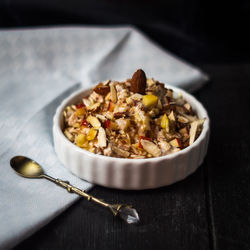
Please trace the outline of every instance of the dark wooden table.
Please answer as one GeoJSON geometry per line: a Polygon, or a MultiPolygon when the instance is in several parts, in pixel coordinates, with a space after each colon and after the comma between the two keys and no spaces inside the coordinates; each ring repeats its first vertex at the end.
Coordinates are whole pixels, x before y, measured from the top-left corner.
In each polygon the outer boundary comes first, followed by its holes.
{"type": "Polygon", "coordinates": [[[105,188],[97,186],[90,193],[111,202],[131,203],[138,209],[141,219],[141,223],[137,225],[127,225],[121,221],[112,217],[107,211],[92,204],[83,199],[80,200],[38,232],[17,246],[15,250],[28,249],[89,249],[115,250],[180,249],[250,249],[250,142],[250,63],[216,64],[200,64],[199,66],[211,76],[211,82],[194,94],[204,105],[207,109],[211,119],[211,135],[208,153],[202,166],[192,175],[186,179],[173,185],[153,190],[137,191],[123,191],[105,188]]]}

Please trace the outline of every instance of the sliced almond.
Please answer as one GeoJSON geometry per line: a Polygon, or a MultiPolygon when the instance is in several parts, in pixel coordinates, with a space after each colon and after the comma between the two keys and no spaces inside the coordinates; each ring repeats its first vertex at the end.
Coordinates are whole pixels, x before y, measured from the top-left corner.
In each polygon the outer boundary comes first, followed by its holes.
{"type": "Polygon", "coordinates": [[[102,121],[103,123],[106,119],[106,117],[104,115],[96,114],[96,117],[102,121]]]}
{"type": "Polygon", "coordinates": [[[110,92],[106,95],[105,100],[107,101],[111,99],[110,96],[111,98],[111,93],[110,92]]]}
{"type": "Polygon", "coordinates": [[[134,104],[134,101],[141,101],[143,97],[143,95],[136,93],[132,95],[131,96],[126,98],[127,105],[128,104],[134,104]]]}
{"type": "Polygon", "coordinates": [[[178,148],[173,148],[172,151],[172,153],[178,152],[182,149],[178,148]]]}
{"type": "Polygon", "coordinates": [[[105,128],[100,127],[98,130],[98,135],[97,137],[98,141],[98,145],[101,147],[105,147],[107,146],[106,133],[104,129],[105,128]]]}
{"type": "Polygon", "coordinates": [[[198,126],[198,123],[199,122],[195,121],[191,123],[191,126],[189,136],[190,136],[189,141],[189,145],[193,144],[193,143],[195,140],[195,138],[198,126]]]}
{"type": "Polygon", "coordinates": [[[150,154],[156,157],[161,155],[161,151],[157,145],[150,141],[146,140],[143,140],[142,138],[141,143],[142,147],[150,154]]]}
{"type": "Polygon", "coordinates": [[[189,103],[185,103],[184,106],[190,113],[192,109],[190,104],[189,103]]]}
{"type": "Polygon", "coordinates": [[[129,152],[121,149],[115,146],[112,146],[112,150],[119,156],[123,157],[128,158],[130,154],[129,152]]]}
{"type": "Polygon", "coordinates": [[[110,80],[105,80],[107,81],[103,82],[103,86],[104,84],[105,86],[109,84],[110,82],[110,80]]]}
{"type": "Polygon", "coordinates": [[[73,123],[74,125],[77,121],[77,115],[74,113],[72,113],[69,118],[68,121],[69,126],[73,126],[73,123]]]}
{"type": "Polygon", "coordinates": [[[188,119],[183,116],[177,116],[177,118],[178,122],[183,123],[187,123],[190,121],[188,119]]]}
{"type": "Polygon", "coordinates": [[[204,119],[197,120],[198,126],[202,126],[204,123],[206,119],[207,118],[202,118],[204,119]]]}
{"type": "Polygon", "coordinates": [[[132,95],[131,96],[130,98],[134,100],[140,101],[143,97],[143,95],[136,93],[132,95]]]}
{"type": "Polygon", "coordinates": [[[170,114],[169,113],[168,117],[171,121],[175,121],[175,116],[173,110],[172,110],[170,114]]]}
{"type": "Polygon", "coordinates": [[[67,138],[71,141],[73,141],[73,135],[71,133],[66,130],[65,129],[64,133],[67,138]]]}
{"type": "Polygon", "coordinates": [[[127,119],[122,118],[118,119],[115,121],[119,128],[119,129],[124,131],[128,128],[130,124],[130,120],[128,119],[127,119]]]}
{"type": "Polygon", "coordinates": [[[92,104],[91,101],[85,98],[82,99],[82,100],[86,107],[90,106],[92,104]]]}
{"type": "Polygon", "coordinates": [[[93,111],[97,110],[97,108],[102,104],[100,103],[95,103],[87,107],[87,109],[93,111]]]}
{"type": "Polygon", "coordinates": [[[198,119],[197,116],[193,116],[185,114],[182,115],[190,121],[188,122],[192,122],[197,120],[198,119]]]}
{"type": "Polygon", "coordinates": [[[147,82],[147,84],[149,87],[153,85],[154,83],[155,85],[155,83],[154,79],[150,78],[148,78],[146,82],[147,82]]]}
{"type": "Polygon", "coordinates": [[[171,148],[170,144],[168,142],[164,141],[161,141],[158,143],[160,147],[162,152],[165,153],[171,148]]]}
{"type": "Polygon", "coordinates": [[[87,122],[89,122],[95,129],[99,129],[101,127],[101,123],[100,122],[96,117],[89,115],[87,118],[87,122]]]}
{"type": "Polygon", "coordinates": [[[114,84],[110,84],[111,101],[114,103],[118,102],[117,101],[117,95],[116,90],[114,84]]]}
{"type": "Polygon", "coordinates": [[[71,107],[75,112],[76,109],[76,105],[71,105],[71,107]]]}

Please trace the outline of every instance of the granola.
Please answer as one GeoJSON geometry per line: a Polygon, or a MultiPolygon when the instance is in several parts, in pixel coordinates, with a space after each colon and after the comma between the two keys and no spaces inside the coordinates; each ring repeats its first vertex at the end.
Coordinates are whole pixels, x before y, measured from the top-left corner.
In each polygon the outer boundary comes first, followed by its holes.
{"type": "Polygon", "coordinates": [[[201,132],[205,119],[199,119],[189,103],[180,94],[176,97],[172,89],[165,88],[163,83],[147,77],[142,70],[137,70],[134,74],[132,78],[122,82],[108,80],[100,83],[94,88],[88,97],[83,98],[81,102],[74,105],[67,106],[64,111],[64,119],[65,123],[64,134],[71,142],[84,149],[97,154],[114,157],[138,159],[157,157],[167,155],[181,150],[189,146],[197,139],[201,132]]]}

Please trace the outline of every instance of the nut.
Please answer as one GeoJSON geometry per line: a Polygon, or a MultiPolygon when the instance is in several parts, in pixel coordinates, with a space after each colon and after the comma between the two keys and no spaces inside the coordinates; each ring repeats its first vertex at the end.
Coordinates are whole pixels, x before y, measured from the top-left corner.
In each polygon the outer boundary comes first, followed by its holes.
{"type": "Polygon", "coordinates": [[[133,75],[131,81],[131,85],[130,90],[135,93],[138,93],[143,95],[145,94],[146,82],[146,76],[144,71],[140,69],[136,71],[133,75]]]}
{"type": "Polygon", "coordinates": [[[110,91],[110,87],[106,85],[102,84],[104,83],[99,83],[93,90],[97,93],[101,95],[106,96],[110,91]]]}
{"type": "Polygon", "coordinates": [[[89,115],[86,120],[87,120],[87,122],[91,124],[95,129],[99,129],[101,127],[101,123],[100,122],[96,117],[89,115]]]}
{"type": "Polygon", "coordinates": [[[107,146],[106,135],[104,128],[100,127],[98,131],[99,131],[98,134],[97,138],[98,140],[98,145],[101,147],[105,147],[107,146]]]}
{"type": "Polygon", "coordinates": [[[189,141],[189,145],[193,144],[194,140],[195,142],[196,132],[198,127],[198,123],[199,122],[195,121],[191,123],[191,126],[189,136],[190,136],[189,141]]]}
{"type": "Polygon", "coordinates": [[[177,118],[178,122],[183,123],[185,124],[189,122],[189,120],[183,116],[177,116],[177,118]]]}
{"type": "Polygon", "coordinates": [[[147,152],[156,157],[161,155],[161,151],[157,145],[150,141],[146,140],[141,140],[141,143],[143,147],[147,152]]]}
{"type": "Polygon", "coordinates": [[[129,152],[115,146],[112,146],[112,150],[119,156],[126,158],[128,158],[130,154],[129,152]]]}
{"type": "Polygon", "coordinates": [[[110,86],[111,100],[114,104],[115,103],[117,102],[117,95],[116,90],[114,84],[111,84],[110,86]]]}

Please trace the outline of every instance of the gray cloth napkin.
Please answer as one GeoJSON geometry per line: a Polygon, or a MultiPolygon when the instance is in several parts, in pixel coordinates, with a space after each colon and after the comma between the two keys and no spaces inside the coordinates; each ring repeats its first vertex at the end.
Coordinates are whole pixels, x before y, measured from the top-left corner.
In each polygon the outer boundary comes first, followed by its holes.
{"type": "Polygon", "coordinates": [[[158,47],[133,27],[112,28],[84,27],[61,28],[14,30],[0,31],[0,159],[1,166],[0,177],[0,249],[7,249],[11,248],[43,226],[68,207],[77,199],[77,195],[67,193],[65,190],[43,179],[27,179],[20,177],[10,168],[9,161],[15,155],[25,155],[34,159],[44,167],[47,173],[57,178],[68,180],[77,187],[88,190],[93,185],[69,173],[58,161],[53,148],[52,133],[52,119],[56,108],[64,98],[77,89],[108,79],[122,80],[131,76],[136,69],[142,68],[148,76],[166,83],[182,87],[190,91],[200,88],[209,78],[199,70],[158,47]]]}

